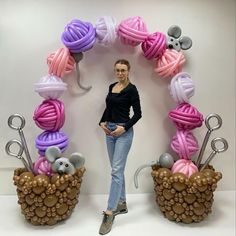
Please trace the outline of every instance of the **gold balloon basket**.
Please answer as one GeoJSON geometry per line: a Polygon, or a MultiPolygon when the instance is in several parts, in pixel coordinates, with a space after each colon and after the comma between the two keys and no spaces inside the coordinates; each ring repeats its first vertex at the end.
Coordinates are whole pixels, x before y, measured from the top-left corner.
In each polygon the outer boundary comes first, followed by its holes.
{"type": "Polygon", "coordinates": [[[15,169],[13,179],[14,183],[17,187],[18,203],[21,207],[21,212],[25,217],[25,219],[34,225],[54,225],[60,221],[67,219],[71,215],[73,210],[78,202],[78,201],[82,179],[85,169],[84,167],[80,167],[73,175],[63,174],[64,175],[55,174],[51,177],[44,175],[38,175],[34,176],[31,172],[26,172],[26,169],[21,168],[15,169]]]}
{"type": "Polygon", "coordinates": [[[213,194],[217,187],[217,182],[222,178],[222,174],[219,172],[215,172],[212,166],[207,167],[207,168],[200,172],[195,173],[188,178],[187,176],[181,173],[172,173],[169,169],[161,167],[157,165],[153,165],[151,174],[153,178],[154,182],[154,188],[156,195],[156,201],[160,209],[166,218],[172,221],[187,223],[199,222],[206,218],[210,212],[211,214],[213,201],[214,201],[213,194]]]}

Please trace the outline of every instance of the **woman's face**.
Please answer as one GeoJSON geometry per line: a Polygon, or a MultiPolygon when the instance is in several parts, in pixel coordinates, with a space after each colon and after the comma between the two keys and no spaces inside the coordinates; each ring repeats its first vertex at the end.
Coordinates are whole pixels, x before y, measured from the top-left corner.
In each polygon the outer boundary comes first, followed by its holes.
{"type": "Polygon", "coordinates": [[[129,73],[127,65],[123,64],[118,64],[120,63],[116,64],[114,69],[115,71],[116,76],[119,82],[125,82],[128,78],[129,73]]]}

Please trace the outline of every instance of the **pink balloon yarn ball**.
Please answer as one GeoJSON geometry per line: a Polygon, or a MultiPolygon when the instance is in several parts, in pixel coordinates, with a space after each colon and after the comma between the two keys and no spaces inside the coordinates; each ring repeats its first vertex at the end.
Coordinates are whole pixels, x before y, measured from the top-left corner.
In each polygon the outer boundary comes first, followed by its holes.
{"type": "Polygon", "coordinates": [[[181,103],[173,110],[169,112],[169,117],[174,123],[178,129],[188,130],[192,130],[193,129],[201,126],[204,119],[203,120],[203,115],[193,106],[188,103],[181,103]]]}
{"type": "Polygon", "coordinates": [[[75,61],[73,57],[71,56],[69,51],[68,48],[60,48],[55,52],[51,53],[47,58],[47,63],[49,67],[49,69],[48,73],[51,74],[61,77],[68,73],[70,73],[75,67],[75,61]]]}
{"type": "Polygon", "coordinates": [[[175,50],[171,49],[166,49],[163,55],[157,60],[156,69],[154,69],[155,73],[156,71],[158,75],[163,78],[172,77],[178,73],[182,71],[183,64],[186,62],[184,55],[180,50],[179,52],[175,50]]]}
{"type": "Polygon", "coordinates": [[[35,122],[38,127],[44,130],[51,131],[57,131],[64,125],[65,119],[65,113],[64,106],[63,102],[60,101],[55,99],[55,100],[50,99],[48,100],[44,100],[43,103],[38,106],[35,111],[34,114],[33,118],[35,122]]]}
{"type": "Polygon", "coordinates": [[[172,139],[171,144],[171,148],[178,154],[181,159],[191,159],[191,156],[195,154],[199,149],[198,143],[196,139],[190,131],[179,130],[178,129],[176,134],[172,139]]]}
{"type": "Polygon", "coordinates": [[[51,168],[51,163],[43,156],[39,156],[37,160],[35,161],[34,166],[34,170],[35,174],[39,175],[40,174],[44,174],[48,176],[52,176],[53,175],[52,166],[51,168]]]}
{"type": "Polygon", "coordinates": [[[147,28],[144,22],[141,17],[137,16],[135,17],[131,17],[127,19],[122,21],[118,26],[117,34],[119,36],[122,43],[127,44],[132,46],[136,46],[138,45],[145,40],[148,35],[147,28]]]}
{"type": "Polygon", "coordinates": [[[151,59],[158,58],[162,56],[166,49],[166,37],[163,33],[157,32],[154,33],[149,35],[148,35],[144,42],[143,42],[141,46],[145,57],[150,60],[151,59]]]}
{"type": "Polygon", "coordinates": [[[190,160],[189,160],[179,159],[181,160],[177,160],[172,167],[171,171],[174,173],[180,172],[181,173],[182,173],[188,177],[189,177],[193,174],[197,172],[198,170],[197,166],[190,160]]]}
{"type": "Polygon", "coordinates": [[[181,73],[176,74],[171,80],[169,87],[170,94],[175,101],[175,102],[180,104],[181,103],[185,102],[188,103],[190,98],[194,95],[195,87],[193,81],[188,73],[184,72],[179,72],[181,73]]]}

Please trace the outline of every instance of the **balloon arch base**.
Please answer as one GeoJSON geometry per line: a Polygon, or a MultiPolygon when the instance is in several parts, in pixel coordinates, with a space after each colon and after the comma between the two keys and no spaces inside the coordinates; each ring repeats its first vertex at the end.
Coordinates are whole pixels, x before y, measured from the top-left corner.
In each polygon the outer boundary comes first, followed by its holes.
{"type": "Polygon", "coordinates": [[[222,174],[220,172],[216,172],[212,166],[209,166],[201,172],[197,172],[193,174],[189,178],[185,175],[181,173],[172,173],[169,169],[161,167],[157,165],[153,165],[151,174],[153,178],[154,182],[154,188],[156,195],[156,202],[164,216],[171,221],[180,222],[186,223],[199,222],[205,219],[212,210],[212,205],[214,200],[214,196],[213,194],[217,187],[217,182],[222,178],[222,174]]]}
{"type": "Polygon", "coordinates": [[[81,184],[85,169],[86,168],[82,167],[78,169],[77,168],[75,174],[71,175],[63,174],[64,175],[55,174],[50,177],[44,175],[40,175],[34,176],[31,172],[27,172],[26,169],[20,168],[14,170],[14,175],[13,179],[17,189],[18,203],[21,207],[21,212],[25,217],[27,221],[34,225],[54,225],[61,221],[65,220],[69,218],[78,202],[81,184]]]}

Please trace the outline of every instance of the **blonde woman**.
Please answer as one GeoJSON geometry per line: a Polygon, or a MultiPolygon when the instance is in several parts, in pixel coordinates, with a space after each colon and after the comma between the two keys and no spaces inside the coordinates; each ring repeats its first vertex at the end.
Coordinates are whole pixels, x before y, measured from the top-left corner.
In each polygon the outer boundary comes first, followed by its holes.
{"type": "Polygon", "coordinates": [[[119,214],[127,213],[128,211],[126,203],[125,180],[124,173],[127,157],[133,140],[133,126],[141,117],[141,109],[139,95],[136,86],[129,81],[130,63],[124,59],[120,59],[115,62],[114,67],[114,72],[118,81],[110,85],[106,100],[106,108],[101,119],[99,124],[105,133],[106,135],[106,141],[108,154],[112,171],[111,172],[111,183],[107,208],[104,212],[103,220],[99,232],[101,235],[107,234],[111,230],[114,217],[119,214]],[[129,117],[131,106],[133,109],[133,117],[129,117]]]}

